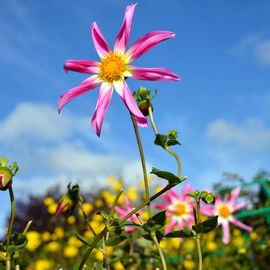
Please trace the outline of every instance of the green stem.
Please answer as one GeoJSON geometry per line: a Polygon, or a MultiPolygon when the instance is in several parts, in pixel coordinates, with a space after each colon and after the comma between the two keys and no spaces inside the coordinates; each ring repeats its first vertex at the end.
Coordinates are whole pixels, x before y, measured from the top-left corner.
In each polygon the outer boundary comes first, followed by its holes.
{"type": "MultiPolygon", "coordinates": [[[[130,114],[136,137],[139,150],[141,161],[142,168],[143,172],[144,184],[145,188],[145,192],[146,200],[149,200],[150,197],[149,188],[147,176],[147,172],[145,160],[143,149],[140,137],[137,123],[132,115],[130,114]]],[[[147,205],[147,207],[148,217],[151,218],[152,214],[151,210],[150,201],[147,205]]]]}
{"type": "MultiPolygon", "coordinates": [[[[178,168],[177,176],[180,178],[182,173],[182,166],[181,161],[178,155],[166,145],[164,148],[168,153],[169,153],[176,159],[178,168]]],[[[155,134],[155,135],[159,134],[154,120],[153,113],[151,106],[149,106],[148,109],[149,116],[152,127],[155,134]]]]}
{"type": "MultiPolygon", "coordinates": [[[[198,270],[202,270],[203,269],[202,266],[203,262],[202,255],[201,245],[200,243],[201,235],[199,234],[197,234],[195,238],[196,242],[198,257],[199,262],[198,263],[198,270]]],[[[196,200],[196,207],[194,207],[194,215],[195,225],[199,224],[201,221],[200,204],[200,199],[198,200],[196,200]]]]}
{"type": "Polygon", "coordinates": [[[203,269],[202,266],[203,261],[202,260],[202,254],[200,242],[200,235],[197,235],[196,240],[197,250],[198,254],[199,264],[198,270],[202,270],[203,269]]]}
{"type": "Polygon", "coordinates": [[[8,228],[7,233],[7,245],[8,247],[10,243],[10,239],[11,235],[14,222],[15,214],[15,203],[13,190],[11,185],[9,188],[9,192],[11,207],[10,219],[8,228]]]}
{"type": "Polygon", "coordinates": [[[154,232],[154,234],[152,236],[154,242],[158,250],[160,257],[163,269],[163,270],[167,270],[167,268],[166,261],[164,255],[162,251],[162,249],[161,249],[156,236],[154,232]]]}
{"type": "MultiPolygon", "coordinates": [[[[13,190],[11,185],[9,188],[9,192],[11,207],[10,217],[9,224],[6,235],[6,243],[7,249],[10,244],[12,230],[14,222],[15,216],[15,202],[13,190]]],[[[11,264],[10,266],[11,262],[10,261],[11,259],[9,254],[7,254],[6,265],[6,270],[10,270],[11,264]]]]}

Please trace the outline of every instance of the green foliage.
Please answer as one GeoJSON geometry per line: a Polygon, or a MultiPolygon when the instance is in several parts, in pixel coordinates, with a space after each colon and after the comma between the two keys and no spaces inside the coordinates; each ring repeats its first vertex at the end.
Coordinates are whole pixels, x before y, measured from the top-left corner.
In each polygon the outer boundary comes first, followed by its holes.
{"type": "Polygon", "coordinates": [[[193,230],[197,233],[208,233],[216,228],[218,223],[218,216],[213,216],[215,217],[211,217],[206,220],[202,222],[192,226],[192,230],[193,230]]]}
{"type": "Polygon", "coordinates": [[[182,182],[181,178],[180,178],[172,173],[167,171],[163,171],[153,167],[151,172],[150,173],[155,175],[163,179],[167,180],[170,185],[174,185],[178,184],[182,182]]]}

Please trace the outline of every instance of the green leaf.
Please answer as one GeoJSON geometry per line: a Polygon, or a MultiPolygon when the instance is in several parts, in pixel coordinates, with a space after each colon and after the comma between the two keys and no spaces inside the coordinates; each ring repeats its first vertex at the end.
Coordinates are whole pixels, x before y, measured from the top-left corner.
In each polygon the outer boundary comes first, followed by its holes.
{"type": "Polygon", "coordinates": [[[196,225],[192,226],[192,229],[198,233],[207,233],[213,230],[217,227],[218,221],[218,216],[215,216],[208,219],[203,222],[196,225]]]}
{"type": "Polygon", "coordinates": [[[164,227],[166,223],[166,210],[162,211],[156,214],[150,218],[147,222],[147,223],[151,223],[160,225],[160,226],[164,227]]]}
{"type": "Polygon", "coordinates": [[[119,235],[121,236],[117,236],[111,237],[105,242],[106,246],[114,246],[127,239],[127,236],[123,235],[119,235]]]}
{"type": "Polygon", "coordinates": [[[167,145],[167,141],[168,137],[166,134],[157,134],[155,139],[154,144],[164,147],[167,145]]]}
{"type": "Polygon", "coordinates": [[[200,195],[201,194],[197,191],[193,192],[190,192],[186,193],[186,196],[192,197],[195,201],[199,201],[200,195]]]}
{"type": "Polygon", "coordinates": [[[83,243],[88,246],[91,246],[92,242],[92,241],[87,239],[78,233],[76,232],[74,233],[77,238],[83,243]]]}
{"type": "Polygon", "coordinates": [[[158,169],[153,167],[151,172],[149,173],[154,174],[159,177],[165,179],[170,183],[168,184],[175,185],[179,183],[181,183],[181,179],[172,173],[171,172],[163,171],[162,171],[158,169]]]}
{"type": "Polygon", "coordinates": [[[22,249],[27,245],[28,241],[26,237],[23,233],[19,233],[15,232],[11,234],[10,239],[10,244],[7,248],[6,245],[6,240],[4,243],[5,248],[7,253],[12,254],[13,254],[17,251],[21,250],[22,249]]]}
{"type": "Polygon", "coordinates": [[[92,269],[95,270],[106,270],[106,268],[104,268],[101,262],[98,262],[94,265],[96,266],[92,269]]]}
{"type": "Polygon", "coordinates": [[[171,233],[166,234],[165,237],[170,238],[191,238],[195,236],[193,231],[189,229],[182,229],[184,230],[169,232],[171,233]]]}
{"type": "Polygon", "coordinates": [[[127,221],[122,223],[120,223],[122,224],[117,226],[119,227],[131,227],[138,228],[142,228],[142,225],[132,222],[127,221]]]}
{"type": "Polygon", "coordinates": [[[170,146],[177,145],[181,145],[181,144],[178,140],[174,139],[170,139],[167,141],[167,145],[170,146]]]}
{"type": "Polygon", "coordinates": [[[9,158],[4,157],[0,157],[0,166],[5,167],[6,167],[7,164],[9,160],[7,159],[9,158]]]}

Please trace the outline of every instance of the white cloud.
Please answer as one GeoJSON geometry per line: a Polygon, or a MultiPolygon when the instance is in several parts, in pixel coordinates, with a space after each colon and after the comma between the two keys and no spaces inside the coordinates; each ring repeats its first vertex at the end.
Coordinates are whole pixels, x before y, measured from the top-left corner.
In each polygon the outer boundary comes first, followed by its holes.
{"type": "Polygon", "coordinates": [[[69,138],[75,135],[91,136],[89,118],[79,118],[66,112],[59,115],[56,107],[54,108],[46,104],[26,103],[21,103],[0,123],[1,127],[1,131],[0,142],[13,143],[18,140],[27,140],[41,142],[54,142],[69,138]]]}
{"type": "Polygon", "coordinates": [[[251,34],[245,37],[241,40],[233,47],[228,50],[228,53],[234,55],[250,55],[253,59],[255,61],[259,64],[264,65],[269,65],[270,63],[270,39],[266,37],[265,33],[258,33],[254,34],[251,34]]]}
{"type": "Polygon", "coordinates": [[[270,40],[265,40],[267,41],[263,41],[257,44],[256,43],[255,50],[255,55],[258,61],[263,64],[270,64],[270,40]]]}
{"type": "Polygon", "coordinates": [[[270,128],[265,126],[263,122],[260,119],[252,118],[241,124],[238,124],[230,122],[226,120],[222,119],[217,120],[209,124],[207,132],[208,137],[214,140],[219,143],[232,144],[243,149],[259,151],[268,150],[270,149],[270,128]]]}

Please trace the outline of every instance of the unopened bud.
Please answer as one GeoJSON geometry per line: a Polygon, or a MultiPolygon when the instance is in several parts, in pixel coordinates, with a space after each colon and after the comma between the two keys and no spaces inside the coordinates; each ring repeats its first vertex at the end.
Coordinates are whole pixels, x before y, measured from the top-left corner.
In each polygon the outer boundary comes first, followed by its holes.
{"type": "Polygon", "coordinates": [[[178,132],[176,130],[172,130],[168,132],[168,135],[169,139],[175,139],[173,140],[177,139],[178,135],[178,132]]]}
{"type": "Polygon", "coordinates": [[[149,111],[148,110],[149,106],[151,106],[153,112],[153,107],[148,100],[142,100],[138,102],[138,106],[140,110],[144,116],[148,116],[149,115],[149,111]]]}
{"type": "Polygon", "coordinates": [[[150,97],[150,90],[149,90],[144,87],[140,87],[138,91],[138,94],[141,99],[149,99],[150,97]]]}
{"type": "Polygon", "coordinates": [[[12,183],[12,179],[13,175],[10,169],[6,167],[0,167],[0,190],[6,190],[10,187],[12,183]]]}

